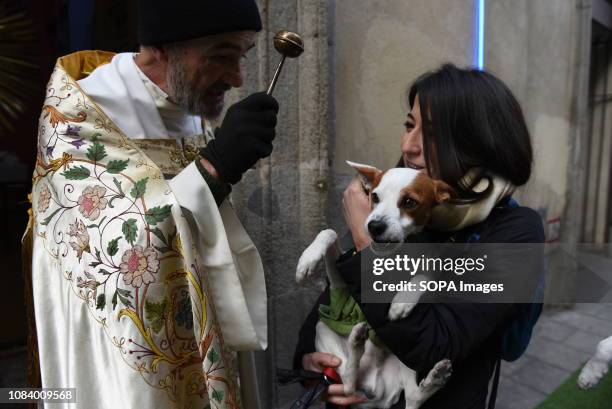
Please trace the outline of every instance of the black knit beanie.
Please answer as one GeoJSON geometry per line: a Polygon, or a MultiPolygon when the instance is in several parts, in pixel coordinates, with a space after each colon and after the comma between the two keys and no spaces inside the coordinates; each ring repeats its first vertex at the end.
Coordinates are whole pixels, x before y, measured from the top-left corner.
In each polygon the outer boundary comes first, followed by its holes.
{"type": "Polygon", "coordinates": [[[198,38],[205,36],[236,31],[259,31],[263,28],[255,0],[139,0],[139,40],[141,45],[160,45],[198,38]]]}

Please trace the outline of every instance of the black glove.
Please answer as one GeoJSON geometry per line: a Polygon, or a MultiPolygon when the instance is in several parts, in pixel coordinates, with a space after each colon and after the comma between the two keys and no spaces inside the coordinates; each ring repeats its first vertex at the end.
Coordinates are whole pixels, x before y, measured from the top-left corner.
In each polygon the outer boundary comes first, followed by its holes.
{"type": "Polygon", "coordinates": [[[223,181],[234,184],[240,180],[244,172],[252,167],[259,159],[269,156],[273,150],[272,142],[275,137],[275,127],[277,122],[278,104],[275,98],[263,92],[253,94],[233,105],[228,109],[221,126],[215,134],[215,139],[209,142],[207,146],[200,151],[201,156],[207,159],[214,167],[223,181]]]}

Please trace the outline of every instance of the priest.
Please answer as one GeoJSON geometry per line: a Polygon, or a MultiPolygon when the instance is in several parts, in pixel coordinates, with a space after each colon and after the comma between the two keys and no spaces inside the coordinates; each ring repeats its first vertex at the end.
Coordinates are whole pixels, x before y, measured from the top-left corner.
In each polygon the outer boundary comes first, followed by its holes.
{"type": "Polygon", "coordinates": [[[115,54],[101,51],[84,51],[59,58],[49,82],[39,124],[37,158],[33,179],[31,219],[24,243],[32,246],[32,282],[43,388],[76,388],[78,408],[228,408],[253,407],[258,403],[241,398],[240,386],[249,385],[248,375],[239,380],[237,351],[261,350],[267,347],[266,289],[260,256],[235,214],[229,197],[232,185],[239,182],[243,173],[272,152],[278,103],[265,93],[256,93],[230,107],[215,133],[208,122],[221,114],[225,91],[244,84],[241,63],[262,27],[255,0],[172,0],[142,0],[139,12],[140,52],[115,54]]]}

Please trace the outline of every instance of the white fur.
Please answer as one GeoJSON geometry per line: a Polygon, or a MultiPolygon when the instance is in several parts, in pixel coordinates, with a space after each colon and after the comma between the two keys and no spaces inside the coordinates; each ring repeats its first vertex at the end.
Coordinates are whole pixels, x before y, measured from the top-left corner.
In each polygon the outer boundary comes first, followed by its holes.
{"type": "Polygon", "coordinates": [[[595,355],[586,363],[581,372],[578,379],[578,384],[581,388],[586,389],[594,387],[608,371],[609,367],[612,363],[612,336],[601,341],[598,345],[595,355]]]}
{"type": "MultiPolygon", "coordinates": [[[[319,321],[316,327],[315,350],[330,353],[343,360],[337,371],[343,381],[345,394],[364,393],[369,397],[368,403],[351,406],[357,408],[388,408],[397,402],[403,390],[406,402],[406,409],[416,409],[440,388],[444,386],[451,373],[451,364],[449,360],[443,360],[437,363],[424,380],[417,385],[415,372],[406,366],[394,355],[372,343],[367,336],[368,328],[366,321],[355,325],[348,336],[341,336],[332,330],[324,323],[319,321]]],[[[418,232],[422,226],[415,226],[412,219],[402,214],[397,207],[400,191],[412,182],[418,173],[415,169],[389,169],[375,189],[381,200],[374,208],[366,222],[366,232],[368,222],[372,220],[384,220],[388,225],[384,240],[401,242],[406,236],[418,232]]],[[[308,246],[299,259],[296,274],[296,282],[301,283],[313,274],[318,263],[322,260],[326,260],[326,270],[332,289],[344,287],[345,284],[335,266],[339,253],[336,233],[329,229],[320,232],[312,243],[308,246]]],[[[394,298],[388,314],[389,320],[393,321],[407,317],[417,303],[422,293],[416,292],[408,295],[398,293],[394,298]]],[[[354,167],[376,169],[369,166],[347,162],[354,167]]],[[[412,281],[423,281],[425,277],[418,275],[412,281]]]]}
{"type": "Polygon", "coordinates": [[[416,284],[417,291],[409,292],[398,292],[394,297],[388,313],[388,319],[391,321],[395,321],[407,317],[414,307],[417,305],[418,301],[423,293],[421,290],[418,290],[420,287],[419,283],[422,281],[427,281],[426,277],[422,275],[415,275],[410,281],[416,284]]]}
{"type": "MultiPolygon", "coordinates": [[[[340,358],[342,362],[337,371],[343,381],[345,394],[364,393],[369,397],[368,402],[352,406],[359,409],[376,408],[388,408],[397,402],[403,390],[406,402],[406,409],[416,409],[446,383],[451,373],[451,364],[449,360],[443,360],[437,363],[424,380],[417,385],[415,372],[406,366],[394,355],[374,345],[367,337],[367,322],[356,325],[348,336],[341,336],[332,330],[324,323],[319,321],[316,327],[315,347],[317,351],[330,353],[340,358]]],[[[337,237],[335,231],[327,229],[321,232],[304,252],[299,260],[295,279],[300,282],[311,276],[319,262],[324,259],[337,259],[337,241],[331,239],[337,237]]],[[[392,303],[389,314],[390,320],[406,317],[418,301],[420,294],[416,294],[411,303],[402,298],[402,303],[392,303]]],[[[345,285],[333,263],[327,263],[326,268],[331,288],[338,288],[345,285]]]]}

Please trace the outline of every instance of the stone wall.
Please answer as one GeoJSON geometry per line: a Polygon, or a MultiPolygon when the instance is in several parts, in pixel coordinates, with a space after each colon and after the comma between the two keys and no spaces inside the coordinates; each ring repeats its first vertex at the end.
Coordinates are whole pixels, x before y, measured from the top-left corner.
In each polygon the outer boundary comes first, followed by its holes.
{"type": "Polygon", "coordinates": [[[266,90],[281,56],[273,47],[273,35],[283,28],[301,33],[306,51],[297,59],[287,59],[274,93],[280,105],[276,138],[272,156],[259,162],[257,168],[248,172],[234,189],[233,201],[240,217],[260,252],[265,267],[268,296],[269,345],[267,351],[255,353],[260,390],[261,408],[279,407],[301,392],[299,387],[278,388],[275,382],[275,367],[290,368],[300,326],[321,290],[313,286],[302,288],[297,287],[294,280],[296,264],[300,253],[326,223],[327,194],[329,161],[328,145],[329,141],[329,90],[328,79],[327,4],[325,0],[259,0],[264,29],[258,35],[255,49],[249,53],[246,63],[246,79],[244,87],[233,92],[226,105],[253,92],[266,90]]]}

